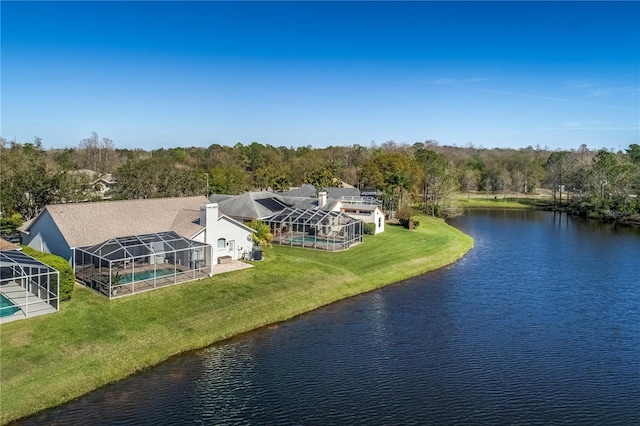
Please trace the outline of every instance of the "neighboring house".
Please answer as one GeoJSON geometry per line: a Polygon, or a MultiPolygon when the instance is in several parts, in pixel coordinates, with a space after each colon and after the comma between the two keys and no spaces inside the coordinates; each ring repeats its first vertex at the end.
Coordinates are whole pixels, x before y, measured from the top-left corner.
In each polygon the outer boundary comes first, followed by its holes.
{"type": "Polygon", "coordinates": [[[87,175],[91,181],[91,187],[94,192],[94,195],[101,197],[103,199],[108,199],[112,196],[108,193],[116,186],[116,182],[111,174],[101,174],[95,171],[88,169],[82,169],[74,172],[74,173],[87,175]]]}
{"type": "MultiPolygon", "coordinates": [[[[153,280],[153,289],[158,285],[157,275],[159,270],[172,277],[180,275],[172,283],[200,278],[212,274],[220,261],[234,260],[249,256],[253,248],[252,234],[253,230],[220,212],[217,204],[211,202],[204,196],[192,197],[95,202],[88,203],[48,205],[38,216],[20,228],[23,243],[41,251],[56,254],[68,260],[74,267],[79,280],[89,286],[107,294],[106,289],[100,285],[103,280],[109,280],[108,294],[111,298],[113,287],[119,286],[122,275],[127,284],[140,280],[153,280]],[[120,275],[115,286],[110,277],[115,271],[120,275]]],[[[132,287],[127,289],[131,294],[140,290],[132,287]]]]}
{"type": "Polygon", "coordinates": [[[210,200],[218,203],[222,212],[238,220],[260,219],[269,225],[274,237],[274,243],[296,246],[316,248],[331,251],[347,249],[353,245],[362,242],[363,223],[375,223],[374,235],[384,231],[384,215],[379,201],[372,197],[361,197],[357,188],[328,188],[336,198],[332,198],[327,191],[320,191],[317,195],[314,185],[305,185],[300,188],[286,192],[274,193],[265,191],[257,192],[249,192],[239,195],[212,195],[210,200]]]}
{"type": "Polygon", "coordinates": [[[231,195],[215,194],[209,197],[210,201],[218,204],[221,211],[226,215],[240,221],[249,221],[253,219],[265,219],[287,208],[310,209],[318,209],[319,201],[314,193],[313,197],[289,196],[284,196],[280,193],[276,193],[265,191],[257,191],[255,192],[248,192],[238,195],[231,195]]]}
{"type": "Polygon", "coordinates": [[[57,311],[59,307],[59,272],[37,260],[23,253],[18,246],[0,238],[0,323],[2,323],[57,311]]]}
{"type": "Polygon", "coordinates": [[[254,219],[264,220],[288,208],[302,210],[320,210],[346,213],[356,219],[375,224],[375,235],[384,231],[384,223],[385,217],[381,207],[381,202],[374,197],[363,197],[357,188],[350,187],[344,188],[329,188],[316,194],[316,188],[312,185],[302,185],[304,186],[289,191],[276,193],[264,191],[256,192],[249,192],[239,195],[212,195],[210,200],[219,204],[220,210],[229,216],[238,220],[247,221],[254,219]]]}
{"type": "MultiPolygon", "coordinates": [[[[368,205],[376,205],[379,207],[375,217],[367,218],[363,222],[378,223],[381,214],[383,223],[384,221],[384,214],[382,213],[381,204],[375,197],[363,197],[358,189],[343,183],[343,188],[331,187],[323,188],[320,192],[316,193],[316,189],[313,185],[307,184],[299,188],[284,192],[277,193],[289,207],[307,209],[319,209],[338,212],[342,211],[347,212],[348,209],[342,209],[348,204],[356,204],[363,205],[361,210],[349,209],[354,213],[358,210],[359,219],[363,219],[362,215],[365,210],[375,210],[368,205]]],[[[378,229],[376,233],[384,231],[384,223],[378,229]]]]}
{"type": "Polygon", "coordinates": [[[92,182],[92,186],[96,193],[98,195],[104,199],[108,199],[112,196],[108,193],[115,187],[116,183],[111,174],[106,174],[99,177],[92,182]]]}

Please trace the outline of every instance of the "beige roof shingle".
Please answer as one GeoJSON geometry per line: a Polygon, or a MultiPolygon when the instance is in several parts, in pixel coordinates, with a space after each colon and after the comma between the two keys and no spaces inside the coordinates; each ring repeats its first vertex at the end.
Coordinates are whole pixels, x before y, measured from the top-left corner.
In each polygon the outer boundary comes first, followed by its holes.
{"type": "MultiPolygon", "coordinates": [[[[191,238],[202,228],[197,222],[201,205],[211,202],[203,196],[134,200],[108,201],[87,203],[48,205],[46,209],[54,220],[70,247],[80,247],[99,243],[112,238],[174,230],[184,237],[191,238]]],[[[37,222],[39,218],[29,224],[29,229],[37,222]]]]}
{"type": "Polygon", "coordinates": [[[15,244],[0,238],[0,251],[15,250],[19,249],[19,246],[15,244]]]}
{"type": "Polygon", "coordinates": [[[185,237],[190,238],[194,236],[205,227],[199,225],[200,214],[199,210],[194,210],[182,209],[177,214],[172,224],[170,229],[185,237]]]}

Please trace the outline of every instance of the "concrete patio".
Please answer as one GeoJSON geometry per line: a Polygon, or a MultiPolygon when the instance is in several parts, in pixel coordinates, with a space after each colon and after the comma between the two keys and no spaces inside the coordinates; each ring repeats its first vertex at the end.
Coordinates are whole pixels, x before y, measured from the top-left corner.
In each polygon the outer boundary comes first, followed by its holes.
{"type": "Polygon", "coordinates": [[[215,275],[251,268],[253,267],[253,265],[243,262],[239,260],[235,260],[228,263],[216,264],[213,268],[213,275],[215,275]]]}

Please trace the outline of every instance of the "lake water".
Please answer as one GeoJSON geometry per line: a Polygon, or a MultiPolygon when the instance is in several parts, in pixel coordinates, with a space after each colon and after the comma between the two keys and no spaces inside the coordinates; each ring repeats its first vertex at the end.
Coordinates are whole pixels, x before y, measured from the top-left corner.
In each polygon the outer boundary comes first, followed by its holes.
{"type": "Polygon", "coordinates": [[[640,230],[581,220],[546,212],[475,211],[452,223],[475,238],[475,248],[463,259],[450,267],[376,291],[340,302],[279,325],[258,330],[199,351],[176,357],[153,369],[104,388],[64,406],[19,422],[24,425],[39,424],[145,425],[150,424],[299,424],[303,425],[350,424],[382,425],[399,424],[566,424],[621,425],[640,424],[640,230]]]}

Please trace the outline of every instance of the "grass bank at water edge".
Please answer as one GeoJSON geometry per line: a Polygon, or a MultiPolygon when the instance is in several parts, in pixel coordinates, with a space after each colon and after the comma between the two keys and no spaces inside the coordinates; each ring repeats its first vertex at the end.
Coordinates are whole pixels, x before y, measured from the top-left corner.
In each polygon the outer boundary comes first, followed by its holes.
{"type": "Polygon", "coordinates": [[[286,320],[330,303],[442,267],[459,259],[474,245],[471,238],[440,220],[419,216],[420,225],[414,232],[389,224],[383,234],[365,237],[365,242],[344,252],[330,253],[313,250],[275,246],[264,250],[264,259],[252,268],[110,301],[95,292],[78,287],[73,300],[62,304],[61,312],[5,324],[0,329],[0,423],[5,423],[63,403],[161,362],[174,355],[205,346],[262,326],[286,320]]]}

